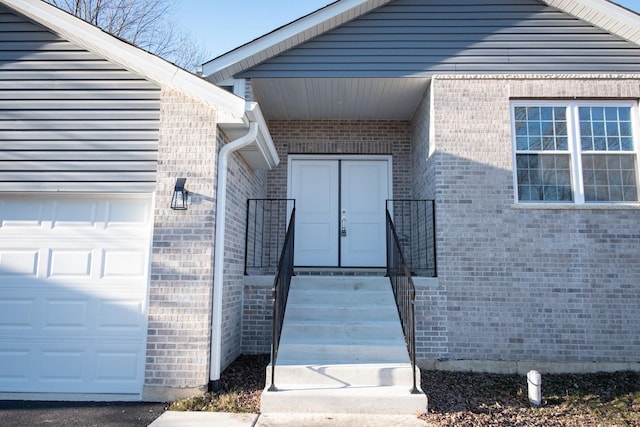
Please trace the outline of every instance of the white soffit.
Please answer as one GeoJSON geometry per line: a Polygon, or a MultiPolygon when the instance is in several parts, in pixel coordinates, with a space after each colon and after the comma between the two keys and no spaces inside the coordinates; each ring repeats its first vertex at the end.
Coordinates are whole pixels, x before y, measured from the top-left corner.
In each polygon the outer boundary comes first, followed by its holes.
{"type": "Polygon", "coordinates": [[[358,78],[342,79],[320,78],[299,78],[297,79],[255,79],[253,88],[260,104],[268,114],[268,120],[336,120],[410,120],[429,84],[429,78],[358,78]]]}

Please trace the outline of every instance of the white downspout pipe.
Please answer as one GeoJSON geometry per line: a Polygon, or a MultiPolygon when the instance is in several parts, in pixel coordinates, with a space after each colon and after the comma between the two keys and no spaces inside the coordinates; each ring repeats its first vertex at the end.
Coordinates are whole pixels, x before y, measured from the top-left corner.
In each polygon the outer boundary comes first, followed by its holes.
{"type": "Polygon", "coordinates": [[[222,147],[218,156],[217,184],[216,189],[217,202],[216,207],[216,214],[214,266],[212,310],[211,337],[210,381],[215,385],[220,378],[221,370],[222,324],[222,305],[224,270],[225,219],[228,166],[228,159],[231,153],[254,142],[257,138],[259,127],[257,122],[251,122],[248,133],[244,136],[229,143],[222,147]]]}

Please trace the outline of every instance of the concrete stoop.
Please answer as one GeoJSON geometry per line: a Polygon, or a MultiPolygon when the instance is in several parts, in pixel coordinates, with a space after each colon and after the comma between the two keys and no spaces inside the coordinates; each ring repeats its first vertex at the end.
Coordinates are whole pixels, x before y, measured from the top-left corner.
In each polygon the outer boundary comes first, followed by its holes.
{"type": "Polygon", "coordinates": [[[267,369],[267,386],[262,394],[261,413],[358,413],[400,415],[410,415],[427,411],[427,401],[425,393],[411,394],[412,379],[411,367],[388,277],[358,277],[298,276],[293,278],[283,328],[275,374],[276,391],[268,391],[271,379],[271,365],[267,369]]]}

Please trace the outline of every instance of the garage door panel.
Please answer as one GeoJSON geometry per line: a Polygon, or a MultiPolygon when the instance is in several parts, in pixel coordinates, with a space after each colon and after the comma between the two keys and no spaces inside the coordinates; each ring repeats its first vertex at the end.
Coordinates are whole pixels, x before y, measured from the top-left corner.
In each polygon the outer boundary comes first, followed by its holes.
{"type": "Polygon", "coordinates": [[[137,341],[125,342],[117,341],[97,341],[93,340],[73,342],[53,342],[31,341],[21,342],[17,339],[3,343],[6,348],[0,350],[0,392],[46,392],[57,393],[63,391],[74,393],[139,393],[143,377],[143,358],[137,341]]]}
{"type": "Polygon", "coordinates": [[[129,382],[137,381],[140,377],[139,371],[140,359],[140,354],[136,351],[106,351],[98,349],[97,354],[96,382],[101,383],[111,383],[124,381],[129,382]]]}
{"type": "Polygon", "coordinates": [[[139,331],[142,323],[141,322],[143,315],[143,308],[142,301],[130,300],[104,300],[100,301],[100,308],[98,312],[97,327],[98,331],[106,333],[118,329],[119,333],[125,332],[122,330],[139,331]]]}
{"type": "Polygon", "coordinates": [[[19,249],[8,248],[4,249],[0,249],[0,277],[5,276],[35,277],[37,273],[39,250],[35,248],[25,249],[19,249]]]}
{"type": "Polygon", "coordinates": [[[30,379],[30,368],[31,363],[27,363],[32,357],[33,350],[26,348],[23,344],[17,348],[7,349],[0,349],[0,388],[3,384],[6,391],[11,391],[18,383],[22,387],[28,386],[30,379]]]}
{"type": "Polygon", "coordinates": [[[62,278],[69,277],[87,279],[91,277],[93,260],[93,250],[89,249],[70,250],[62,249],[51,249],[47,269],[47,277],[52,278],[62,278]]]}
{"type": "Polygon", "coordinates": [[[62,329],[66,330],[73,329],[86,330],[90,325],[88,316],[90,301],[86,299],[46,299],[45,306],[43,311],[44,315],[44,323],[43,328],[48,331],[58,329],[62,329]]]}
{"type": "Polygon", "coordinates": [[[33,328],[35,299],[6,297],[0,300],[0,332],[8,330],[19,330],[21,334],[33,328]]]}
{"type": "Polygon", "coordinates": [[[55,345],[43,346],[39,357],[40,363],[38,369],[39,373],[37,377],[41,383],[50,383],[63,384],[77,386],[83,383],[87,352],[84,345],[77,344],[74,346],[68,344],[63,347],[60,345],[55,345]]]}
{"type": "Polygon", "coordinates": [[[42,200],[25,199],[19,198],[0,201],[0,229],[7,228],[21,227],[30,228],[37,228],[41,226],[43,220],[46,216],[46,210],[47,202],[42,200]]]}
{"type": "Polygon", "coordinates": [[[136,228],[149,222],[150,222],[148,205],[143,201],[133,201],[127,200],[125,201],[112,201],[107,204],[107,216],[105,219],[105,223],[108,228],[136,228]]]}
{"type": "Polygon", "coordinates": [[[54,204],[52,220],[52,228],[90,228],[95,227],[98,220],[99,201],[77,200],[66,200],[62,201],[55,201],[54,204]]]}
{"type": "Polygon", "coordinates": [[[139,251],[126,250],[107,249],[103,250],[102,269],[101,277],[106,278],[141,277],[145,276],[147,268],[147,252],[141,250],[139,251]]]}
{"type": "Polygon", "coordinates": [[[152,209],[150,196],[99,195],[95,197],[72,195],[51,196],[41,195],[37,201],[24,196],[0,196],[0,392],[105,393],[141,393],[143,384],[146,328],[146,304],[149,269],[152,209]]]}

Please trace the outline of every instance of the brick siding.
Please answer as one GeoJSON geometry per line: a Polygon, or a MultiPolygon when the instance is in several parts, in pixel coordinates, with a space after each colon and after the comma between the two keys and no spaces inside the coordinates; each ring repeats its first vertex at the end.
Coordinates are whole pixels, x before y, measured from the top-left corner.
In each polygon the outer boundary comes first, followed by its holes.
{"type": "Polygon", "coordinates": [[[402,121],[275,121],[269,123],[271,134],[281,160],[280,165],[268,173],[268,198],[285,198],[287,194],[288,154],[325,154],[336,155],[359,154],[371,154],[392,155],[393,163],[393,198],[408,198],[410,194],[411,164],[410,157],[410,123],[402,121]]]}
{"type": "MultiPolygon", "coordinates": [[[[552,208],[534,209],[514,205],[513,170],[509,101],[513,98],[552,98],[581,99],[640,98],[640,79],[611,76],[534,76],[490,77],[451,76],[438,78],[432,81],[435,152],[431,157],[435,170],[431,184],[437,203],[439,285],[446,290],[447,353],[440,356],[452,359],[492,360],[527,360],[557,362],[637,362],[640,352],[639,269],[637,264],[640,253],[640,209],[574,207],[567,209],[552,208]]],[[[426,341],[418,344],[423,358],[431,354],[426,341]]]]}
{"type": "Polygon", "coordinates": [[[211,299],[213,268],[213,244],[215,225],[215,181],[217,154],[216,129],[216,111],[210,107],[187,97],[181,93],[164,88],[162,92],[162,102],[160,124],[158,168],[148,313],[148,331],[145,382],[146,386],[181,388],[194,388],[207,386],[209,380],[208,375],[211,316],[211,299]],[[187,177],[186,188],[192,193],[192,203],[186,211],[174,211],[169,208],[176,177],[187,177]]]}
{"type": "Polygon", "coordinates": [[[237,153],[231,155],[228,164],[227,207],[226,219],[225,260],[222,324],[223,339],[222,344],[222,361],[221,365],[223,369],[243,352],[243,332],[247,323],[252,321],[243,317],[247,302],[245,302],[244,279],[246,216],[247,198],[266,198],[266,171],[253,171],[237,153]]]}

